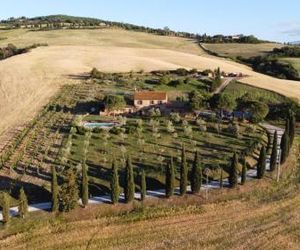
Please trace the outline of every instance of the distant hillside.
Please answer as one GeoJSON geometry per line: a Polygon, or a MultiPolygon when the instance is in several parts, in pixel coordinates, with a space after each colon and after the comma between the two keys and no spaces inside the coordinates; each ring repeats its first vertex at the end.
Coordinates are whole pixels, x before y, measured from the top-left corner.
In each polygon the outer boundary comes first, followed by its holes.
{"type": "Polygon", "coordinates": [[[80,17],[64,15],[51,15],[47,16],[43,16],[30,18],[25,17],[13,18],[13,17],[6,20],[0,21],[0,24],[7,29],[16,28],[33,28],[39,30],[47,30],[67,28],[71,29],[86,28],[93,28],[118,27],[127,30],[131,30],[144,32],[167,36],[169,35],[183,37],[192,38],[196,38],[196,34],[185,32],[179,32],[173,31],[166,27],[163,29],[158,29],[142,26],[126,23],[109,21],[96,18],[80,17]]]}
{"type": "Polygon", "coordinates": [[[294,45],[300,45],[300,41],[293,41],[295,42],[290,42],[287,44],[294,45]]]}
{"type": "Polygon", "coordinates": [[[109,21],[96,18],[80,17],[64,15],[50,15],[48,16],[44,16],[29,18],[25,17],[13,18],[13,17],[6,20],[0,21],[0,23],[4,29],[23,28],[27,28],[35,30],[39,30],[68,29],[75,29],[86,28],[93,29],[109,27],[118,27],[127,30],[131,30],[144,32],[151,33],[159,35],[168,36],[175,36],[196,39],[200,42],[211,43],[232,43],[255,44],[266,42],[252,35],[245,35],[241,34],[237,35],[214,35],[212,36],[204,34],[202,35],[193,33],[176,31],[171,30],[167,27],[160,29],[153,28],[142,26],[126,23],[109,21]]]}

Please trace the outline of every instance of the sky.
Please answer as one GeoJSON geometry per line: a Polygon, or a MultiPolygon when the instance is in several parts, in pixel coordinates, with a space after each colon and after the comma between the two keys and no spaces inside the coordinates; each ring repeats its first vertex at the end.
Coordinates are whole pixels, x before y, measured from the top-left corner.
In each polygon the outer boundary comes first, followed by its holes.
{"type": "Polygon", "coordinates": [[[54,14],[63,14],[90,17],[94,17],[106,20],[125,22],[130,23],[157,28],[162,28],[166,26],[173,30],[197,33],[218,34],[230,35],[235,34],[255,35],[262,39],[283,42],[300,41],[300,0],[212,0],[208,1],[196,0],[84,0],[10,0],[1,2],[0,15],[0,19],[5,19],[9,17],[17,17],[22,16],[31,17],[54,14]]]}

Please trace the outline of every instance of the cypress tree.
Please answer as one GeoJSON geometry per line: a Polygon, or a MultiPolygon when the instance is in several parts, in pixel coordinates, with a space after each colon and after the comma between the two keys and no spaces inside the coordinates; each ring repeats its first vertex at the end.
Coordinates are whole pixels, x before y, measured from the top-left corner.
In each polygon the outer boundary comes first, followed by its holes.
{"type": "Polygon", "coordinates": [[[19,215],[21,218],[25,218],[27,216],[28,212],[28,202],[27,197],[23,188],[23,186],[20,190],[19,197],[19,203],[18,207],[19,215]]]}
{"type": "Polygon", "coordinates": [[[185,148],[183,144],[182,149],[181,165],[180,172],[180,195],[185,195],[187,190],[188,173],[188,169],[186,161],[185,148]]]}
{"type": "Polygon", "coordinates": [[[62,185],[61,192],[61,197],[62,201],[61,206],[61,210],[64,212],[68,212],[72,210],[77,207],[79,198],[78,186],[77,183],[76,174],[74,170],[70,168],[70,169],[67,170],[64,180],[64,184],[62,185]]]}
{"type": "Polygon", "coordinates": [[[128,156],[126,163],[125,183],[125,187],[124,191],[125,195],[125,202],[128,203],[134,200],[135,189],[134,176],[133,171],[133,167],[131,162],[131,158],[129,157],[128,156]]]}
{"type": "Polygon", "coordinates": [[[169,198],[174,195],[175,178],[175,170],[173,162],[173,158],[171,158],[170,161],[167,166],[166,173],[166,178],[165,182],[166,188],[166,197],[169,198]]]}
{"type": "Polygon", "coordinates": [[[229,184],[230,188],[235,188],[237,186],[238,182],[238,158],[236,153],[234,153],[231,164],[229,174],[229,184]]]}
{"type": "Polygon", "coordinates": [[[295,115],[293,114],[291,114],[290,117],[290,130],[289,130],[290,148],[293,144],[295,135],[296,123],[295,115]]]}
{"type": "Polygon", "coordinates": [[[221,190],[223,187],[223,167],[221,167],[220,180],[220,184],[219,182],[220,186],[221,190]]]}
{"type": "Polygon", "coordinates": [[[146,197],[147,188],[146,181],[146,175],[144,170],[142,170],[141,175],[141,201],[144,201],[146,197]]]}
{"type": "Polygon", "coordinates": [[[242,171],[241,180],[241,184],[244,185],[246,181],[247,169],[246,159],[244,156],[243,161],[242,171]]]}
{"type": "Polygon", "coordinates": [[[201,186],[202,182],[202,171],[198,150],[195,154],[195,156],[192,169],[191,176],[191,189],[193,194],[199,193],[200,191],[201,186]]]}
{"type": "Polygon", "coordinates": [[[110,185],[111,189],[111,200],[113,204],[119,203],[118,202],[120,193],[119,178],[118,172],[118,168],[114,160],[112,164],[112,173],[110,185]]]}
{"type": "Polygon", "coordinates": [[[89,183],[88,176],[88,172],[87,165],[84,163],[83,162],[82,169],[82,203],[85,208],[88,204],[89,196],[89,186],[88,181],[89,183]]]}
{"type": "Polygon", "coordinates": [[[271,156],[270,161],[270,171],[274,171],[276,167],[278,155],[278,136],[277,131],[275,131],[273,139],[273,144],[271,156]]]}
{"type": "Polygon", "coordinates": [[[51,187],[52,199],[52,209],[51,207],[52,212],[57,212],[59,208],[58,192],[58,188],[57,175],[55,166],[53,166],[51,167],[52,173],[51,187]]]}
{"type": "Polygon", "coordinates": [[[281,164],[285,163],[288,157],[289,153],[289,137],[287,131],[285,131],[285,133],[283,135],[281,142],[281,164]]]}
{"type": "Polygon", "coordinates": [[[10,220],[10,211],[9,213],[10,207],[10,196],[6,193],[4,193],[3,196],[2,213],[3,218],[3,222],[4,224],[8,224],[10,220]]]}
{"type": "Polygon", "coordinates": [[[290,134],[290,120],[289,116],[286,120],[285,128],[285,132],[286,130],[288,135],[290,134]]]}
{"type": "Polygon", "coordinates": [[[260,152],[260,154],[257,166],[257,177],[258,179],[262,179],[264,177],[266,168],[266,150],[264,146],[262,146],[260,152]]]}

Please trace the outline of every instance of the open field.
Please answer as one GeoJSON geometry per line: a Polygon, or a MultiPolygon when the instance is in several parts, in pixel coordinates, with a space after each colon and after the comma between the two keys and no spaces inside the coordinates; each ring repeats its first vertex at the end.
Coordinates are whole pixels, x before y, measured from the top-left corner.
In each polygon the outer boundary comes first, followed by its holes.
{"type": "MultiPolygon", "coordinates": [[[[185,39],[158,36],[147,34],[118,30],[104,29],[102,30],[64,30],[44,32],[27,32],[23,30],[1,31],[0,36],[8,37],[0,43],[4,45],[10,42],[20,46],[28,45],[37,42],[46,42],[51,46],[35,49],[29,53],[16,56],[0,62],[0,114],[1,118],[0,127],[0,134],[6,136],[8,132],[16,128],[31,119],[42,106],[46,104],[49,99],[63,85],[76,82],[79,75],[89,72],[93,66],[105,72],[122,72],[134,70],[141,70],[150,71],[156,69],[173,69],[181,67],[205,69],[209,68],[214,69],[218,67],[227,72],[241,72],[250,76],[242,80],[252,85],[272,90],[291,97],[300,98],[300,86],[298,82],[275,79],[258,73],[254,73],[251,69],[243,65],[223,59],[207,55],[192,41],[185,39]]],[[[3,136],[2,142],[6,141],[3,136]]]]}
{"type": "Polygon", "coordinates": [[[269,52],[270,52],[275,48],[279,48],[283,46],[284,45],[273,43],[252,44],[230,43],[224,43],[220,44],[216,43],[217,44],[203,44],[204,47],[211,51],[216,53],[220,56],[224,57],[235,58],[239,56],[246,58],[257,56],[265,55],[269,52]]]}
{"type": "Polygon", "coordinates": [[[144,249],[193,249],[197,248],[206,249],[299,249],[300,239],[300,222],[299,211],[300,207],[299,184],[299,167],[292,156],[289,163],[292,168],[285,172],[285,180],[278,184],[272,183],[255,182],[250,193],[248,185],[232,192],[230,191],[221,198],[217,196],[211,203],[206,204],[201,196],[190,196],[185,199],[177,198],[170,200],[154,200],[146,202],[143,206],[137,204],[133,205],[101,206],[91,206],[85,209],[78,209],[66,215],[57,217],[42,213],[35,214],[30,218],[23,220],[14,219],[12,225],[0,233],[0,242],[2,247],[8,249],[26,249],[30,248],[39,249],[144,249]]]}

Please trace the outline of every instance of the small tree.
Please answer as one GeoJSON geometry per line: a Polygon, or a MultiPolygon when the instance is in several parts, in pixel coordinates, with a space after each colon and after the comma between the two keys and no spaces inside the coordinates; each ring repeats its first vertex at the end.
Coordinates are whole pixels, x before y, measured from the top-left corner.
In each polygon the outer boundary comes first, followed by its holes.
{"type": "Polygon", "coordinates": [[[288,157],[289,153],[289,138],[288,133],[286,130],[285,133],[283,135],[281,142],[281,164],[285,163],[288,157]]]}
{"type": "Polygon", "coordinates": [[[4,224],[8,224],[10,220],[10,197],[7,193],[3,193],[3,199],[2,210],[3,222],[4,224]]]}
{"type": "Polygon", "coordinates": [[[113,204],[114,204],[118,203],[120,192],[119,179],[118,168],[114,160],[112,164],[112,173],[110,185],[111,189],[111,200],[113,204]]]}
{"type": "Polygon", "coordinates": [[[273,138],[273,143],[271,156],[270,161],[270,171],[274,171],[276,167],[278,155],[278,138],[277,131],[275,131],[273,138]]]}
{"type": "Polygon", "coordinates": [[[126,163],[125,183],[124,194],[125,192],[125,202],[128,203],[134,200],[135,188],[134,178],[133,167],[131,162],[131,158],[129,157],[128,156],[126,163]]]}
{"type": "Polygon", "coordinates": [[[166,186],[166,197],[169,198],[174,195],[175,179],[175,170],[173,162],[173,158],[171,158],[171,159],[167,166],[166,171],[166,182],[165,180],[166,186]]]}
{"type": "Polygon", "coordinates": [[[57,212],[59,208],[58,192],[58,188],[57,175],[55,166],[53,166],[51,167],[52,173],[51,187],[52,199],[52,209],[51,207],[52,212],[57,212]]]}
{"type": "Polygon", "coordinates": [[[64,180],[64,184],[62,185],[61,194],[61,201],[62,199],[61,207],[61,211],[66,212],[68,212],[72,210],[77,207],[78,203],[79,196],[77,180],[76,179],[76,174],[74,170],[70,168],[66,173],[64,180]]]}
{"type": "Polygon", "coordinates": [[[82,169],[82,203],[85,208],[88,204],[89,196],[89,186],[88,182],[89,182],[88,176],[88,172],[87,165],[84,163],[83,162],[82,169]]]}
{"type": "Polygon", "coordinates": [[[19,215],[21,218],[25,218],[27,216],[28,212],[28,202],[27,197],[23,188],[23,186],[20,190],[19,199],[19,203],[18,207],[19,215]]]}
{"type": "Polygon", "coordinates": [[[185,148],[183,144],[182,149],[181,163],[180,174],[180,195],[185,195],[187,190],[188,174],[188,169],[186,160],[185,149],[185,148]]]}
{"type": "Polygon", "coordinates": [[[229,172],[229,184],[231,188],[235,188],[237,186],[238,182],[238,158],[236,153],[234,153],[231,164],[229,172]]]}
{"type": "Polygon", "coordinates": [[[201,187],[202,181],[202,169],[199,157],[199,155],[198,150],[195,154],[195,156],[192,169],[191,176],[191,189],[193,194],[199,193],[201,187]]]}
{"type": "Polygon", "coordinates": [[[257,166],[257,177],[258,179],[262,179],[264,177],[266,168],[266,150],[264,146],[262,146],[260,153],[260,154],[257,166]]]}
{"type": "Polygon", "coordinates": [[[246,181],[247,170],[247,166],[246,159],[244,156],[243,161],[242,169],[241,180],[241,184],[244,185],[246,181]]]}
{"type": "Polygon", "coordinates": [[[141,201],[144,201],[146,197],[147,188],[146,179],[146,175],[144,170],[142,170],[140,180],[141,178],[141,201]]]}

